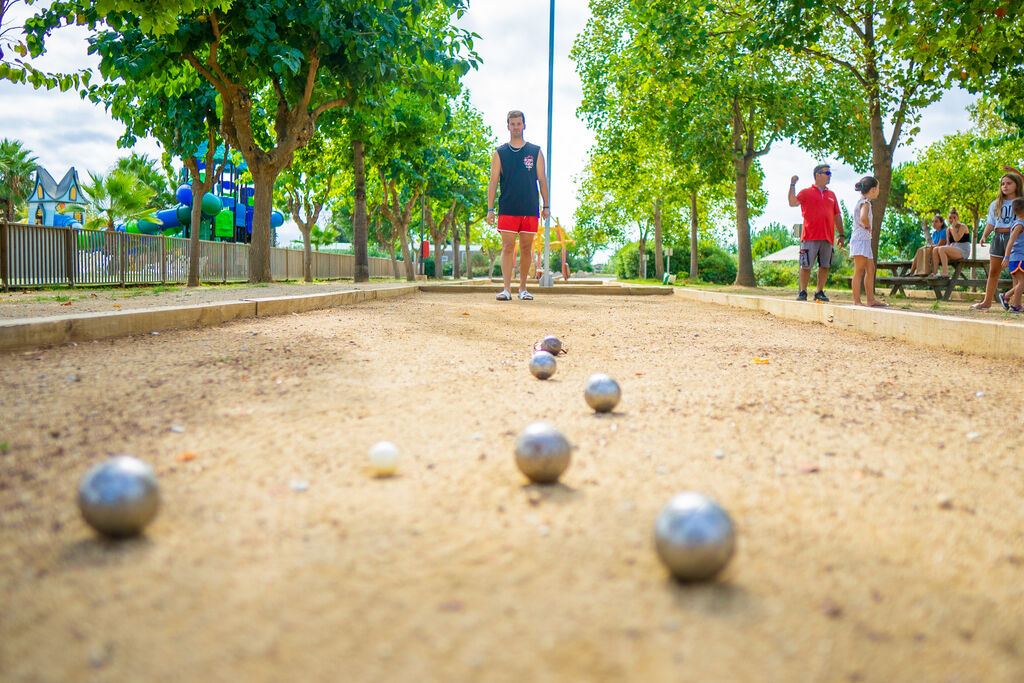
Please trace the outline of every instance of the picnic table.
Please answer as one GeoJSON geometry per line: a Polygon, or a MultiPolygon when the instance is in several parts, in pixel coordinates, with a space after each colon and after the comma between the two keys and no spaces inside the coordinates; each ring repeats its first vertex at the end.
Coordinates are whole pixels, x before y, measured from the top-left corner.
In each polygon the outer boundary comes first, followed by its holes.
{"type": "MultiPolygon", "coordinates": [[[[877,262],[875,271],[889,271],[893,275],[875,277],[875,285],[886,285],[891,287],[889,294],[905,293],[904,286],[914,286],[933,289],[937,300],[948,300],[954,288],[958,286],[975,287],[986,287],[989,259],[961,259],[950,264],[951,275],[947,277],[937,276],[924,277],[909,274],[914,261],[899,261],[877,262]],[[986,273],[984,278],[971,278],[970,273],[973,268],[980,268],[986,273]]],[[[1004,278],[1000,280],[1000,286],[1009,286],[1012,281],[1004,278]]],[[[852,281],[852,276],[845,276],[843,280],[852,281]]]]}

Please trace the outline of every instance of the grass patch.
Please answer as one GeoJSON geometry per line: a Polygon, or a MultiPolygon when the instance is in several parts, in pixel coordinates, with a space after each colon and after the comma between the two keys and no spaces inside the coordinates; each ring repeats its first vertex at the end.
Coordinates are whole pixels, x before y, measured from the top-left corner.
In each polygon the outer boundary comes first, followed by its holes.
{"type": "Polygon", "coordinates": [[[6,452],[10,447],[10,446],[9,442],[5,441],[1,442],[0,443],[0,453],[6,452]]]}

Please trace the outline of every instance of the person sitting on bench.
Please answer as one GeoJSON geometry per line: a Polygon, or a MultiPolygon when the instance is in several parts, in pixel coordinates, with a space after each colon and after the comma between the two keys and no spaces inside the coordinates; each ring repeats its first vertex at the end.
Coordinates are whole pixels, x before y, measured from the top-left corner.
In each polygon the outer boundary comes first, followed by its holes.
{"type": "MultiPolygon", "coordinates": [[[[931,276],[939,275],[940,263],[943,277],[949,277],[949,264],[970,257],[971,239],[969,226],[960,222],[958,213],[955,208],[951,208],[948,217],[948,225],[945,229],[945,244],[933,248],[931,262],[932,260],[931,276]]],[[[937,214],[935,218],[940,218],[937,214]]]]}

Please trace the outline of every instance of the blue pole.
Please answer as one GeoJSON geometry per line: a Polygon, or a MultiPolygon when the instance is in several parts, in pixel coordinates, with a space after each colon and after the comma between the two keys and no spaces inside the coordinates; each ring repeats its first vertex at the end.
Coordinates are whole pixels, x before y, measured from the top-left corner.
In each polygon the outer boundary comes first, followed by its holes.
{"type": "MultiPolygon", "coordinates": [[[[549,43],[549,59],[547,124],[546,174],[549,193],[549,206],[551,203],[551,180],[553,112],[553,84],[554,50],[555,6],[555,0],[550,0],[549,43]]],[[[544,287],[553,286],[553,278],[551,274],[550,237],[550,216],[545,220],[544,271],[543,278],[539,284],[544,287]]]]}

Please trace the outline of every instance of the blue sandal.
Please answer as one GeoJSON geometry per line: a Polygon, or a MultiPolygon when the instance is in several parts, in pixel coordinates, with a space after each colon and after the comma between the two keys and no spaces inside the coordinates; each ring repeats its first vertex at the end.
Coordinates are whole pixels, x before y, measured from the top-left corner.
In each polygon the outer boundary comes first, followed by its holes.
{"type": "Polygon", "coordinates": [[[521,300],[533,300],[534,298],[532,294],[525,290],[519,292],[518,297],[521,300]]]}
{"type": "Polygon", "coordinates": [[[496,299],[499,301],[510,301],[511,297],[508,291],[502,291],[497,295],[496,299]]]}

